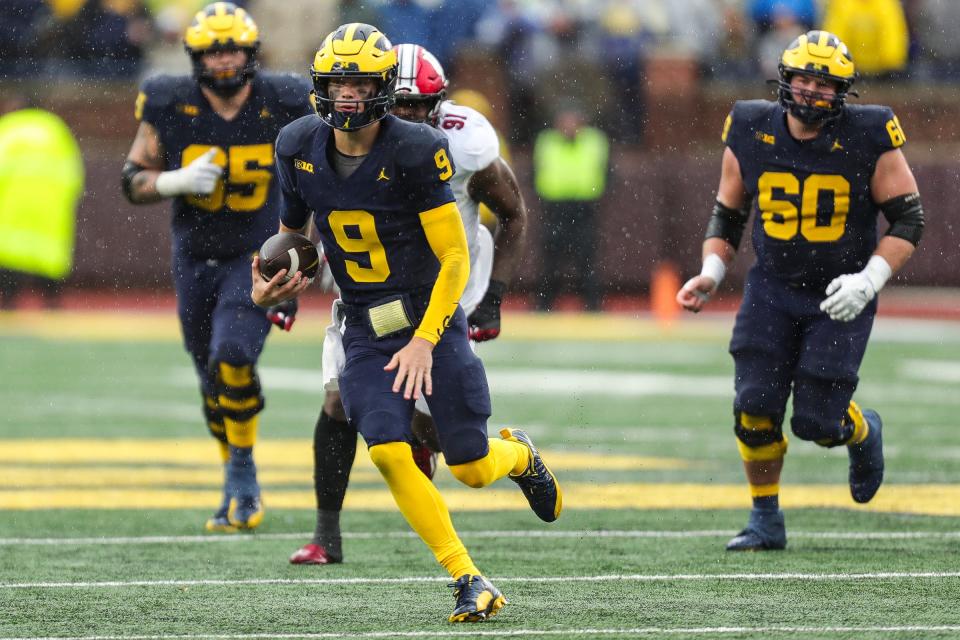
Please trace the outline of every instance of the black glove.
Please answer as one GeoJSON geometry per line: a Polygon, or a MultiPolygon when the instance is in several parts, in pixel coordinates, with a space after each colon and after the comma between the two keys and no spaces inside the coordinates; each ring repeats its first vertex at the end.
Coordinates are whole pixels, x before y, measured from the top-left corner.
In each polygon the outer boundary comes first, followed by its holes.
{"type": "Polygon", "coordinates": [[[500,332],[500,308],[506,285],[501,281],[491,280],[485,295],[468,319],[469,329],[469,338],[477,342],[487,341],[497,338],[500,332]]]}
{"type": "Polygon", "coordinates": [[[270,307],[266,310],[266,315],[270,322],[285,331],[290,331],[295,321],[296,314],[298,310],[298,303],[296,298],[292,299],[270,307]]]}

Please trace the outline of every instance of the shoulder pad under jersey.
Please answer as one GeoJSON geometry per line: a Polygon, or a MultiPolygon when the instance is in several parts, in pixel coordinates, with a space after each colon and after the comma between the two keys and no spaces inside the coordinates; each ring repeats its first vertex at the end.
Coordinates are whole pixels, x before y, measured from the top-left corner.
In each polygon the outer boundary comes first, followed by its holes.
{"type": "Polygon", "coordinates": [[[769,116],[771,110],[780,108],[778,104],[767,100],[750,100],[748,101],[737,101],[734,105],[724,124],[721,139],[727,146],[732,146],[741,139],[752,136],[751,131],[769,116]]]}
{"type": "Polygon", "coordinates": [[[878,105],[846,105],[845,110],[845,119],[844,126],[857,129],[855,135],[869,140],[878,150],[884,151],[901,147],[906,142],[906,137],[901,127],[898,119],[891,108],[878,105]]]}
{"type": "Polygon", "coordinates": [[[147,113],[158,113],[178,101],[184,101],[189,97],[193,90],[195,82],[192,77],[186,76],[155,75],[144,80],[141,85],[136,103],[136,116],[139,121],[147,113]]]}
{"type": "Polygon", "coordinates": [[[313,134],[319,129],[329,126],[316,114],[309,114],[291,122],[280,130],[276,142],[276,153],[280,156],[292,156],[303,149],[305,144],[313,138],[313,134]]]}
{"type": "Polygon", "coordinates": [[[500,148],[499,139],[494,128],[484,116],[474,109],[456,104],[450,101],[444,101],[441,105],[437,126],[448,138],[450,151],[453,160],[459,170],[474,172],[484,169],[500,156],[500,148]]]}
{"type": "Polygon", "coordinates": [[[278,100],[284,107],[291,109],[304,108],[310,104],[309,97],[313,87],[309,80],[296,74],[286,74],[264,73],[255,77],[260,78],[274,90],[278,100]]]}
{"type": "Polygon", "coordinates": [[[389,126],[390,144],[395,148],[395,160],[398,166],[407,169],[411,169],[419,167],[436,167],[434,156],[441,147],[445,148],[448,146],[445,136],[428,124],[410,122],[391,116],[387,116],[390,120],[389,126]]]}

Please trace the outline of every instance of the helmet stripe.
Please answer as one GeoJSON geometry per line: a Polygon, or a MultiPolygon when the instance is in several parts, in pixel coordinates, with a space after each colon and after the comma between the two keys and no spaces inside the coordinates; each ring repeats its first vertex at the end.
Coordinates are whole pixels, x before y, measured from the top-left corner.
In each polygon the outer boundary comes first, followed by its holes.
{"type": "Polygon", "coordinates": [[[357,30],[360,26],[360,23],[350,23],[346,28],[345,32],[342,39],[347,42],[353,41],[355,38],[355,34],[357,30]]]}

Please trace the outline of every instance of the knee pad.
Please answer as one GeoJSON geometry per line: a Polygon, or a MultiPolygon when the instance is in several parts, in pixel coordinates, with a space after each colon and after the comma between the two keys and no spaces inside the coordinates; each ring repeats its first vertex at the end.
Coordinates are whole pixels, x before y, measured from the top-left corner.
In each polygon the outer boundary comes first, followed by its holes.
{"type": "Polygon", "coordinates": [[[211,364],[212,372],[215,377],[217,392],[216,398],[220,413],[225,418],[239,422],[251,420],[255,416],[263,409],[265,404],[259,379],[255,369],[255,365],[251,363],[237,365],[214,359],[211,364]]]}
{"type": "Polygon", "coordinates": [[[767,461],[781,458],[785,455],[787,448],[787,441],[782,432],[782,416],[753,415],[742,411],[737,411],[734,429],[741,457],[745,461],[767,461]]]}
{"type": "Polygon", "coordinates": [[[458,481],[472,488],[481,488],[493,483],[496,479],[496,465],[490,454],[479,459],[461,464],[448,466],[452,474],[458,481]]]}
{"type": "Polygon", "coordinates": [[[413,462],[412,454],[412,450],[409,444],[405,442],[388,442],[370,447],[369,452],[371,459],[383,476],[387,477],[408,464],[417,474],[421,474],[413,462]]]}
{"type": "Polygon", "coordinates": [[[849,437],[844,437],[844,431],[852,432],[852,428],[845,429],[841,419],[833,422],[821,418],[795,414],[791,420],[791,427],[794,434],[800,439],[816,442],[819,446],[833,447],[845,444],[849,437]]]}
{"type": "Polygon", "coordinates": [[[216,398],[207,394],[203,394],[203,410],[204,416],[208,429],[213,437],[219,441],[224,443],[227,441],[224,420],[218,404],[216,398]]]}

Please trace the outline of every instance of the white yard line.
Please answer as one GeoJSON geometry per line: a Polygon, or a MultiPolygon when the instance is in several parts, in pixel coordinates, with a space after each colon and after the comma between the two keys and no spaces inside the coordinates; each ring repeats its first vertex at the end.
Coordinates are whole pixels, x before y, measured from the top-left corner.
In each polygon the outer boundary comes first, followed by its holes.
{"type": "MultiPolygon", "coordinates": [[[[882,572],[860,573],[791,573],[686,574],[613,574],[586,576],[537,576],[495,577],[496,583],[533,582],[542,583],[579,582],[589,583],[612,582],[678,582],[701,581],[808,581],[821,582],[844,581],[881,580],[949,579],[960,578],[960,572],[882,572]]],[[[409,576],[396,578],[381,577],[359,578],[296,579],[276,578],[224,580],[150,580],[128,581],[6,583],[0,583],[0,590],[29,589],[82,589],[150,587],[249,586],[282,585],[359,585],[441,583],[450,582],[449,578],[430,576],[409,576]]]]}
{"type": "MultiPolygon", "coordinates": [[[[236,543],[278,540],[299,540],[308,541],[313,535],[309,532],[297,533],[274,533],[229,535],[139,536],[115,537],[56,538],[0,538],[0,546],[81,546],[204,543],[236,543]]],[[[683,530],[679,531],[659,530],[509,530],[459,531],[460,536],[468,538],[586,538],[648,538],[652,539],[703,538],[731,536],[736,531],[731,530],[683,530]]],[[[853,540],[869,539],[876,540],[921,539],[960,539],[960,531],[846,531],[840,532],[790,531],[790,538],[853,540]]],[[[412,531],[386,531],[382,532],[347,532],[342,535],[349,540],[404,539],[417,537],[412,531]]]]}
{"type": "Polygon", "coordinates": [[[469,630],[454,630],[434,632],[417,631],[294,633],[211,634],[167,635],[108,635],[65,637],[7,637],[0,640],[256,640],[272,638],[291,639],[300,638],[314,640],[333,639],[420,638],[475,637],[598,636],[679,635],[785,634],[860,633],[946,633],[960,631],[960,625],[911,625],[891,626],[767,626],[745,627],[691,627],[681,628],[659,627],[559,629],[542,630],[536,629],[484,630],[473,627],[469,630]]]}

